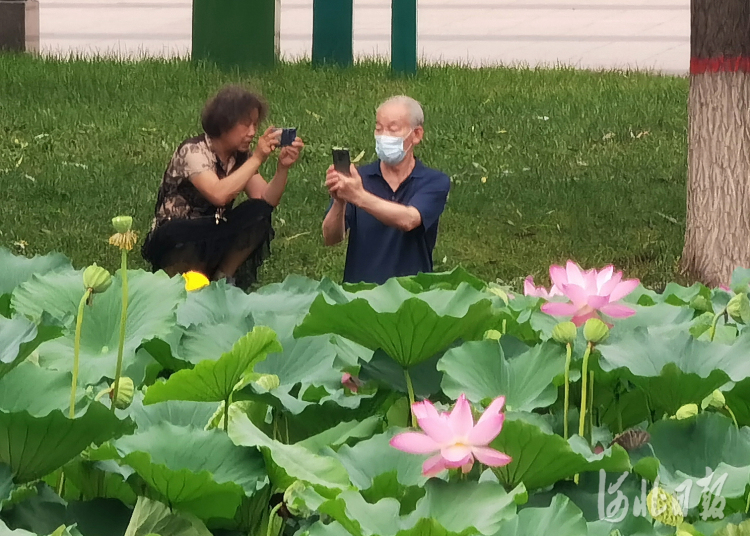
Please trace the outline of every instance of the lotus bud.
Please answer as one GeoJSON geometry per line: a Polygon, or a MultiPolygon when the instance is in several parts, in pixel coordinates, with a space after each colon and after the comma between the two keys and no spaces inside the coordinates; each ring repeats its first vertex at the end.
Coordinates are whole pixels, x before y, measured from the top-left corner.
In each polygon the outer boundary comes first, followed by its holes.
{"type": "Polygon", "coordinates": [[[697,415],[699,410],[697,404],[688,404],[684,405],[678,409],[674,417],[678,420],[682,420],[687,419],[693,417],[697,415]]]}
{"type": "Polygon", "coordinates": [[[254,382],[267,391],[270,391],[279,387],[280,385],[280,380],[278,376],[274,374],[261,374],[259,378],[254,382]]]}
{"type": "Polygon", "coordinates": [[[683,512],[678,500],[672,495],[663,489],[658,487],[654,487],[647,496],[647,508],[651,516],[662,524],[677,527],[683,522],[683,512]]]}
{"type": "Polygon", "coordinates": [[[738,323],[745,324],[750,323],[750,300],[744,292],[735,295],[729,302],[727,306],[727,313],[738,323]]]}
{"type": "Polygon", "coordinates": [[[705,398],[704,399],[701,404],[702,409],[705,409],[709,407],[720,409],[726,405],[726,401],[724,396],[722,392],[717,389],[713,391],[713,393],[705,398]]]}
{"type": "Polygon", "coordinates": [[[492,329],[485,331],[484,336],[483,335],[484,340],[498,340],[502,337],[502,333],[496,330],[492,329]]]}
{"type": "Polygon", "coordinates": [[[701,295],[698,295],[691,300],[689,306],[698,311],[709,312],[713,310],[711,303],[708,299],[701,295]]]}
{"type": "Polygon", "coordinates": [[[302,482],[297,480],[289,486],[284,493],[283,500],[287,510],[292,516],[296,517],[307,518],[312,514],[311,510],[307,507],[303,499],[300,495],[302,493],[306,490],[306,485],[302,482]]]}
{"type": "Polygon", "coordinates": [[[111,286],[112,280],[110,273],[104,268],[98,266],[95,263],[85,269],[83,273],[83,283],[85,289],[91,289],[93,293],[101,293],[107,290],[111,286]]]}
{"type": "MultiPolygon", "coordinates": [[[[134,397],[135,388],[133,380],[124,376],[119,379],[118,386],[118,391],[117,398],[114,402],[114,406],[118,409],[125,409],[129,407],[134,397]]],[[[111,383],[109,395],[112,399],[115,384],[111,383]]]]}
{"type": "Polygon", "coordinates": [[[592,318],[587,320],[584,326],[584,335],[587,341],[593,344],[597,344],[605,340],[609,334],[609,328],[604,322],[597,318],[592,318]]]}
{"type": "Polygon", "coordinates": [[[568,344],[574,343],[577,337],[577,328],[572,321],[558,323],[552,330],[552,338],[559,343],[568,344]]]}
{"type": "Polygon", "coordinates": [[[185,281],[185,287],[187,291],[194,291],[202,288],[209,285],[210,283],[207,277],[203,274],[199,272],[195,271],[190,271],[183,274],[183,277],[185,281]]]}
{"type": "Polygon", "coordinates": [[[126,233],[131,230],[132,226],[132,217],[128,216],[118,216],[114,218],[113,217],[112,222],[113,226],[117,232],[122,234],[126,233]]]}

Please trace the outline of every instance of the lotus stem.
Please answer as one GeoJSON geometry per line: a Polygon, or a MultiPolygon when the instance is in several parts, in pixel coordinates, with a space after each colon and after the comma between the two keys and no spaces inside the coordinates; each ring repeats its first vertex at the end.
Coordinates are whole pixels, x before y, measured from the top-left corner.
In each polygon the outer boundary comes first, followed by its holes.
{"type": "Polygon", "coordinates": [[[273,522],[273,520],[281,506],[283,505],[283,501],[282,501],[273,508],[270,513],[268,523],[267,532],[266,536],[272,536],[273,522]]]}
{"type": "Polygon", "coordinates": [[[74,358],[72,374],[72,381],[69,414],[69,418],[73,420],[75,413],[75,401],[78,377],[79,367],[80,344],[82,321],[85,306],[91,295],[93,289],[87,288],[79,304],[76,325],[74,348],[74,358]]]}
{"type": "Polygon", "coordinates": [[[411,378],[408,369],[404,369],[404,371],[407,388],[409,400],[409,410],[412,426],[416,428],[417,426],[417,422],[412,407],[415,402],[415,398],[413,386],[411,378]]]}
{"type": "Polygon", "coordinates": [[[568,440],[569,434],[569,424],[568,420],[569,408],[569,401],[570,387],[569,383],[570,379],[570,369],[572,354],[572,346],[570,342],[566,344],[567,351],[566,355],[565,374],[564,401],[564,439],[568,440]]]}
{"type": "Polygon", "coordinates": [[[594,417],[594,406],[593,402],[594,396],[594,371],[590,371],[589,400],[589,441],[591,441],[593,437],[594,417]]]}
{"type": "Polygon", "coordinates": [[[728,411],[731,416],[736,428],[739,429],[738,421],[737,420],[734,413],[732,411],[727,404],[723,407],[728,411]]]}
{"type": "Polygon", "coordinates": [[[122,248],[121,270],[122,284],[122,309],[121,314],[118,353],[114,384],[112,399],[111,411],[115,413],[115,406],[114,402],[117,398],[119,387],[119,382],[122,372],[122,367],[124,344],[127,318],[128,296],[127,265],[127,249],[122,248]]]}
{"type": "Polygon", "coordinates": [[[709,334],[709,340],[713,342],[715,335],[719,318],[723,315],[720,313],[715,315],[713,320],[712,323],[709,334]]]}
{"type": "Polygon", "coordinates": [[[745,511],[746,515],[750,510],[750,494],[749,492],[746,506],[745,511]]]}
{"type": "Polygon", "coordinates": [[[228,433],[228,425],[229,411],[229,407],[231,398],[231,394],[224,402],[224,431],[228,433]]]}
{"type": "Polygon", "coordinates": [[[582,395],[580,408],[579,425],[579,435],[584,438],[585,435],[585,419],[587,404],[588,363],[593,344],[589,342],[583,357],[582,374],[582,395]]]}

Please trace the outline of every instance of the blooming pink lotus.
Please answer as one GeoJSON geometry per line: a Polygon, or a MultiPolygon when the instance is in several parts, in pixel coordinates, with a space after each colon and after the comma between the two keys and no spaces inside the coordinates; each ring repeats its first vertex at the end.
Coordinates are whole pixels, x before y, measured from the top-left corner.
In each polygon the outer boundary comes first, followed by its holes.
{"type": "Polygon", "coordinates": [[[437,453],[423,463],[423,476],[434,476],[447,469],[461,468],[464,473],[470,471],[476,458],[479,462],[489,466],[498,467],[506,465],[512,461],[510,456],[488,447],[489,443],[501,432],[505,417],[501,411],[505,402],[505,397],[499,397],[492,402],[475,425],[469,403],[462,393],[451,413],[439,413],[431,402],[425,401],[413,404],[412,409],[423,432],[407,432],[396,435],[389,442],[394,448],[413,454],[426,454],[437,453]]]}
{"type": "Polygon", "coordinates": [[[536,287],[534,283],[533,276],[529,275],[524,282],[524,295],[529,296],[538,297],[546,299],[557,296],[562,296],[564,295],[554,284],[548,292],[543,286],[536,287]]]}
{"type": "Polygon", "coordinates": [[[542,311],[553,316],[570,316],[573,323],[580,328],[589,318],[600,318],[599,313],[615,318],[625,318],[633,315],[637,311],[625,305],[616,302],[632,292],[641,282],[637,279],[622,280],[622,271],[614,273],[614,267],[610,265],[599,271],[592,269],[584,271],[574,262],[569,260],[565,268],[556,265],[550,266],[550,277],[553,283],[552,289],[548,294],[550,298],[556,296],[558,292],[568,298],[570,302],[555,302],[551,301],[542,305],[542,311]]]}

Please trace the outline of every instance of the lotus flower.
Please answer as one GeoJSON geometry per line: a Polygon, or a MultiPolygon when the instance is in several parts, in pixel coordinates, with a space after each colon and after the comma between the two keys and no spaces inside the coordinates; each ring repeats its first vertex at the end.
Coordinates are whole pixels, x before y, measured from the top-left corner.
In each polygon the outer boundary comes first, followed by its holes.
{"type": "Polygon", "coordinates": [[[599,313],[615,318],[624,318],[634,315],[636,310],[616,302],[632,292],[641,282],[637,279],[622,280],[622,271],[614,273],[614,267],[610,265],[599,271],[592,269],[585,271],[572,261],[568,261],[565,268],[554,265],[550,267],[550,276],[554,286],[548,295],[553,296],[557,288],[571,302],[549,302],[544,304],[541,309],[545,313],[555,316],[572,317],[571,321],[578,327],[582,326],[589,318],[600,318],[599,313]]]}
{"type": "Polygon", "coordinates": [[[341,383],[351,391],[356,394],[361,383],[358,378],[354,377],[349,373],[343,373],[341,383]]]}
{"type": "Polygon", "coordinates": [[[412,409],[420,427],[424,432],[407,432],[396,435],[390,440],[390,445],[399,450],[414,454],[435,454],[423,463],[423,476],[434,476],[447,469],[461,468],[464,473],[470,471],[475,459],[488,466],[497,467],[504,466],[511,462],[511,457],[487,446],[501,431],[505,416],[501,411],[505,402],[505,397],[498,397],[488,407],[475,425],[470,406],[464,394],[461,394],[453,410],[449,413],[439,413],[431,402],[425,401],[413,404],[412,409]]]}
{"type": "Polygon", "coordinates": [[[549,292],[543,286],[536,287],[533,280],[533,276],[529,275],[524,282],[524,293],[526,296],[530,296],[548,299],[552,297],[565,295],[554,285],[551,288],[549,292]]]}

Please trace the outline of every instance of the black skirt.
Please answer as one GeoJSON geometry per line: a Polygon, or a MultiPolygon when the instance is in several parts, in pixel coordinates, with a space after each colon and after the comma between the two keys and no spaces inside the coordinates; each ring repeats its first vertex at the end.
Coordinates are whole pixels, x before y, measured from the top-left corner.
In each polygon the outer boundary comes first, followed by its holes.
{"type": "Polygon", "coordinates": [[[209,279],[214,279],[218,268],[225,256],[232,251],[252,250],[246,261],[242,264],[234,275],[234,283],[245,290],[257,281],[257,270],[270,254],[270,243],[274,236],[271,217],[274,208],[264,200],[256,199],[249,199],[227,211],[218,224],[214,215],[196,218],[173,219],[159,225],[148,234],[142,246],[142,254],[145,260],[152,265],[152,271],[170,268],[180,274],[190,270],[202,271],[209,279]]]}

